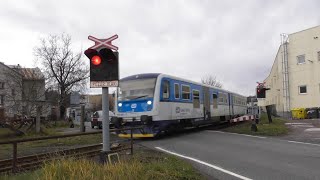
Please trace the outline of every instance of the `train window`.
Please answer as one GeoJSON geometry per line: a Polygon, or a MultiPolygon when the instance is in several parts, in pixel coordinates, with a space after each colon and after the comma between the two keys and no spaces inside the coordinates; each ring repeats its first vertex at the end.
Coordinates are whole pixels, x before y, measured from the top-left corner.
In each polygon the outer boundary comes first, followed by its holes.
{"type": "Polygon", "coordinates": [[[162,97],[165,99],[169,99],[170,95],[170,85],[169,81],[165,80],[164,79],[162,86],[162,97]]]}
{"type": "Polygon", "coordinates": [[[228,99],[227,94],[220,93],[219,96],[218,100],[219,98],[219,103],[222,104],[227,104],[228,103],[228,99]]]}
{"type": "Polygon", "coordinates": [[[213,99],[213,107],[215,110],[218,106],[218,102],[217,101],[218,97],[217,94],[214,94],[212,95],[213,99]]]}
{"type": "Polygon", "coordinates": [[[182,85],[182,99],[187,100],[191,99],[190,98],[190,86],[184,85],[182,85]]]}
{"type": "Polygon", "coordinates": [[[219,103],[223,103],[224,101],[224,96],[223,98],[224,94],[220,93],[219,96],[219,103]]]}
{"type": "Polygon", "coordinates": [[[174,86],[175,99],[179,99],[180,97],[180,89],[179,84],[175,83],[174,86]]]}
{"type": "Polygon", "coordinates": [[[199,92],[198,90],[194,90],[192,91],[193,93],[193,108],[200,108],[200,105],[199,92]]]}

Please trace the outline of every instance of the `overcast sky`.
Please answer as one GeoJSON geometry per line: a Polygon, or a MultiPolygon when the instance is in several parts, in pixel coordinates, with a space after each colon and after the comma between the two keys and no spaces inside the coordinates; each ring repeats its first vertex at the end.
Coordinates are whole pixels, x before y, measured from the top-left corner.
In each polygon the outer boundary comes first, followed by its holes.
{"type": "Polygon", "coordinates": [[[249,0],[220,1],[208,0],[191,0],[187,1],[163,0],[108,1],[104,0],[98,1],[70,1],[66,0],[62,1],[37,0],[33,1],[0,0],[0,61],[6,64],[20,64],[26,67],[35,67],[33,49],[39,42],[39,38],[51,34],[57,34],[66,33],[72,36],[75,51],[84,50],[94,44],[86,38],[90,35],[100,38],[106,38],[116,34],[120,37],[112,43],[119,47],[120,59],[120,76],[123,77],[137,73],[160,72],[200,82],[201,77],[207,74],[215,75],[223,84],[223,88],[246,95],[253,94],[256,81],[263,81],[268,74],[273,62],[280,43],[280,33],[291,33],[315,26],[320,25],[320,0],[302,0],[298,1],[294,0],[281,1],[249,0]]]}

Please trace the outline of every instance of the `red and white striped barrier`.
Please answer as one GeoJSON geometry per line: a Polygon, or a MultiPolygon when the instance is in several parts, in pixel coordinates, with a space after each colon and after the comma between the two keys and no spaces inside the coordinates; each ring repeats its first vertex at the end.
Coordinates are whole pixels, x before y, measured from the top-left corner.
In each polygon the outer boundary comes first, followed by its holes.
{"type": "Polygon", "coordinates": [[[240,122],[243,121],[254,120],[254,115],[246,115],[236,118],[230,120],[230,123],[240,122]]]}

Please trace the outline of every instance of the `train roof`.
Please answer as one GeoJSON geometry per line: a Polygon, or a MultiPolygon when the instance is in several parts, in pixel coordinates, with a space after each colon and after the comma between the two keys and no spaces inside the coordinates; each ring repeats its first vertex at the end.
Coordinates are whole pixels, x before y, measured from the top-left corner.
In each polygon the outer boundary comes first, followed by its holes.
{"type": "Polygon", "coordinates": [[[119,80],[123,82],[126,81],[135,80],[139,79],[143,79],[156,78],[161,74],[159,73],[145,73],[143,74],[138,74],[132,75],[121,79],[119,80]]]}
{"type": "Polygon", "coordinates": [[[230,93],[232,93],[241,96],[246,97],[246,96],[236,93],[220,88],[208,85],[193,81],[181,78],[174,76],[169,75],[161,73],[144,73],[142,74],[138,74],[132,75],[121,79],[119,80],[123,82],[126,81],[141,79],[158,78],[159,76],[164,77],[166,77],[182,81],[188,82],[194,84],[203,86],[220,90],[230,93]]]}

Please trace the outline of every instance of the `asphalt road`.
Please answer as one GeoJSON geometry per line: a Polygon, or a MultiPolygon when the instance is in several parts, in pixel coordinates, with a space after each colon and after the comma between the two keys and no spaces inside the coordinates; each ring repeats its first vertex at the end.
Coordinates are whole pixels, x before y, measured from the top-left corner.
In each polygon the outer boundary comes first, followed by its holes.
{"type": "Polygon", "coordinates": [[[188,160],[198,169],[205,174],[211,179],[262,179],[270,180],[283,179],[297,180],[310,179],[320,179],[320,144],[315,144],[299,143],[297,142],[274,138],[259,137],[242,135],[209,130],[194,132],[164,138],[157,140],[139,141],[142,145],[162,151],[188,160]]]}

